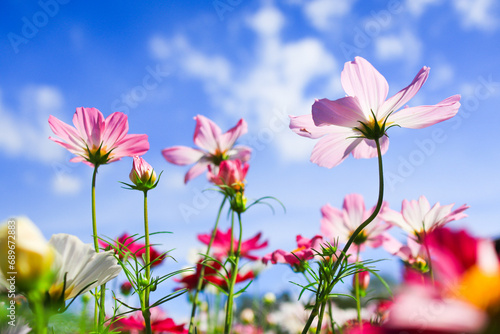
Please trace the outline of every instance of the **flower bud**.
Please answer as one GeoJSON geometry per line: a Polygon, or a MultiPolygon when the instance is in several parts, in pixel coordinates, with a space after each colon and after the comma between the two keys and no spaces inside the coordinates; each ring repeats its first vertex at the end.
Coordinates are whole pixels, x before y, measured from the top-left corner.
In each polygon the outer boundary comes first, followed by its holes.
{"type": "Polygon", "coordinates": [[[48,243],[38,228],[27,217],[19,217],[4,222],[0,227],[0,263],[0,269],[7,280],[11,279],[15,284],[16,288],[23,292],[27,292],[33,290],[42,290],[50,287],[54,276],[53,268],[56,261],[56,252],[48,243]]]}
{"type": "Polygon", "coordinates": [[[135,189],[142,190],[148,190],[156,187],[156,183],[157,177],[155,172],[151,165],[146,162],[143,158],[138,156],[134,156],[133,161],[133,167],[130,173],[129,177],[133,184],[138,188],[135,189]]]}
{"type": "Polygon", "coordinates": [[[370,280],[369,272],[367,271],[360,271],[353,276],[353,286],[357,285],[356,284],[356,279],[357,277],[358,281],[360,291],[364,292],[368,288],[370,280]]]}
{"type": "Polygon", "coordinates": [[[274,304],[276,301],[276,295],[274,293],[270,292],[269,292],[264,295],[263,300],[264,303],[270,305],[274,304]]]}
{"type": "Polygon", "coordinates": [[[255,318],[254,312],[249,308],[244,308],[246,309],[243,309],[240,315],[240,317],[241,319],[244,324],[252,324],[255,318]]]}
{"type": "Polygon", "coordinates": [[[120,286],[120,290],[123,295],[126,296],[130,295],[132,288],[131,282],[127,281],[120,286]]]}

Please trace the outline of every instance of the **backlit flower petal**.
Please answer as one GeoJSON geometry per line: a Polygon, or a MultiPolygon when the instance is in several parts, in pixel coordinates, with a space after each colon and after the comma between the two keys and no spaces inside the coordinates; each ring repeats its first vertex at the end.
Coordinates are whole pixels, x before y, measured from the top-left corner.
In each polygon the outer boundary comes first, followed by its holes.
{"type": "Polygon", "coordinates": [[[196,123],[194,138],[194,143],[198,146],[208,151],[208,152],[213,153],[218,149],[220,149],[219,144],[221,133],[221,129],[214,122],[202,115],[198,115],[195,117],[196,123]]]}
{"type": "Polygon", "coordinates": [[[220,135],[219,142],[219,149],[224,152],[232,148],[238,138],[242,135],[247,133],[248,129],[247,123],[244,119],[240,119],[238,123],[232,128],[225,133],[220,135]]]}
{"type": "Polygon", "coordinates": [[[352,128],[357,127],[360,125],[359,121],[366,119],[357,98],[350,96],[349,96],[333,101],[326,99],[316,100],[312,107],[312,116],[315,126],[334,125],[348,127],[352,128]]]}
{"type": "MultiPolygon", "coordinates": [[[[358,159],[362,158],[367,159],[377,157],[378,155],[375,140],[362,139],[360,143],[356,146],[352,152],[354,158],[358,159]]],[[[382,156],[387,152],[389,145],[389,138],[386,136],[382,136],[379,140],[381,151],[382,156]]]]}
{"type": "Polygon", "coordinates": [[[300,136],[307,137],[312,139],[316,139],[321,137],[327,134],[332,132],[332,128],[327,126],[319,127],[315,125],[311,113],[306,115],[298,116],[290,116],[290,126],[289,124],[290,129],[300,136]]]}
{"type": "Polygon", "coordinates": [[[387,96],[389,88],[387,81],[368,61],[360,57],[355,57],[355,60],[350,62],[346,62],[343,70],[341,76],[342,87],[349,96],[357,97],[365,115],[365,119],[369,118],[372,110],[377,115],[379,107],[385,100],[387,96]]]}
{"type": "Polygon", "coordinates": [[[430,68],[425,66],[417,73],[411,84],[401,90],[393,96],[385,101],[379,110],[379,112],[377,115],[378,119],[382,120],[390,113],[396,111],[405,105],[409,100],[415,96],[427,79],[429,74],[430,68]]]}
{"type": "Polygon", "coordinates": [[[184,146],[174,146],[169,148],[162,150],[162,154],[165,159],[169,162],[178,165],[185,165],[192,164],[200,160],[204,156],[204,152],[200,150],[184,146]]]}
{"type": "Polygon", "coordinates": [[[424,128],[449,119],[456,115],[460,106],[460,95],[454,95],[442,101],[435,105],[422,106],[407,108],[405,108],[389,116],[389,122],[396,124],[402,127],[417,129],[424,128]]]}
{"type": "Polygon", "coordinates": [[[331,133],[318,141],[314,148],[311,155],[311,162],[315,163],[323,167],[332,168],[341,163],[362,140],[362,139],[351,137],[358,135],[351,129],[338,127],[343,130],[336,133],[331,133]]]}

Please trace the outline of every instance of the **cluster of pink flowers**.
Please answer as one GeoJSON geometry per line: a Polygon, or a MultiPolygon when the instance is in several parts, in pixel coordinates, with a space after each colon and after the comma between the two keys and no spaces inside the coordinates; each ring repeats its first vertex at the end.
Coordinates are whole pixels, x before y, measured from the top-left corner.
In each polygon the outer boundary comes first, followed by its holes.
{"type": "MultiPolygon", "coordinates": [[[[359,264],[361,268],[351,273],[358,305],[358,318],[346,321],[345,333],[462,333],[493,332],[500,330],[500,259],[491,240],[476,238],[463,231],[451,231],[445,224],[467,217],[467,204],[454,209],[454,204],[442,205],[438,202],[432,206],[424,195],[417,200],[403,200],[399,212],[390,207],[381,194],[377,204],[368,210],[361,194],[347,194],[340,209],[327,204],[321,207],[320,233],[310,238],[296,235],[297,248],[291,251],[279,249],[261,257],[254,252],[269,246],[260,233],[246,240],[236,240],[232,226],[225,231],[216,228],[210,233],[198,235],[198,240],[208,247],[206,257],[196,263],[194,270],[174,279],[178,284],[177,291],[184,289],[192,292],[211,284],[229,295],[227,305],[232,305],[234,284],[255,279],[258,273],[252,270],[239,273],[239,258],[269,264],[286,263],[296,272],[305,273],[312,261],[334,262],[345,256],[351,264],[359,264]],[[403,281],[392,300],[379,303],[375,318],[361,321],[360,294],[365,294],[370,283],[370,268],[362,267],[361,255],[367,247],[384,249],[401,260],[404,268],[403,281]],[[406,245],[388,232],[396,226],[406,233],[406,245]]],[[[388,99],[389,86],[385,78],[365,59],[357,56],[354,61],[346,62],[340,79],[347,96],[335,100],[321,99],[313,102],[311,115],[290,116],[290,129],[301,136],[319,140],[311,153],[311,162],[330,168],[338,165],[351,154],[356,158],[379,158],[388,151],[389,141],[386,131],[394,126],[416,129],[427,127],[455,116],[460,106],[460,95],[451,96],[434,105],[407,107],[406,103],[415,96],[427,79],[430,69],[424,66],[409,85],[388,99]]],[[[50,115],[49,124],[57,138],[49,138],[76,155],[71,161],[84,163],[95,168],[94,178],[98,167],[128,156],[134,158],[128,187],[146,192],[156,187],[160,177],[142,157],[149,149],[147,135],[128,134],[128,120],[125,114],[116,112],[105,118],[98,109],[78,107],[71,126],[50,115]]],[[[247,172],[252,151],[249,147],[236,145],[237,139],[247,132],[247,123],[242,119],[224,134],[214,121],[197,114],[193,142],[198,147],[174,146],[161,151],[167,162],[178,165],[193,165],[184,176],[185,183],[206,172],[208,180],[224,195],[221,210],[227,199],[233,214],[237,213],[241,227],[241,214],[247,209],[245,193],[247,172]]],[[[144,310],[114,321],[112,328],[133,334],[143,332],[149,322],[152,331],[158,333],[189,333],[184,325],[178,325],[157,307],[144,310]]],[[[113,250],[118,259],[140,259],[148,270],[163,263],[166,254],[149,245],[149,232],[145,232],[148,240],[142,243],[125,233],[113,242],[98,241],[102,249],[113,250]]],[[[264,333],[261,329],[246,323],[234,327],[236,333],[264,333]]],[[[132,285],[125,281],[121,291],[126,295],[131,291],[132,285]]],[[[145,290],[149,293],[152,285],[147,281],[145,290]]],[[[232,308],[228,306],[228,314],[232,315],[232,308]]]]}

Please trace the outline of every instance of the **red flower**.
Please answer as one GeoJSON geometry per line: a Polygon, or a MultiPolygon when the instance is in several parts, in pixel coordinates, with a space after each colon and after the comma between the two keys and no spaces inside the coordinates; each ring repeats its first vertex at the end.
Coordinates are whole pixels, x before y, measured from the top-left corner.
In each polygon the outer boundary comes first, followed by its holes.
{"type": "MultiPolygon", "coordinates": [[[[111,249],[115,250],[115,253],[118,254],[120,259],[124,258],[125,254],[131,255],[142,260],[143,262],[143,255],[145,254],[146,250],[145,244],[135,241],[134,238],[127,233],[123,233],[116,241],[112,247],[107,241],[98,240],[101,247],[107,250],[111,249]]],[[[165,259],[165,255],[157,251],[154,247],[150,246],[150,251],[151,267],[157,266],[165,259]]]]}
{"type": "MultiPolygon", "coordinates": [[[[223,258],[227,257],[230,251],[231,243],[231,229],[230,227],[226,233],[219,230],[217,230],[212,246],[214,249],[214,256],[218,258],[223,258]]],[[[259,233],[250,239],[242,241],[241,248],[241,256],[251,260],[258,260],[259,257],[250,254],[251,251],[267,247],[268,243],[269,242],[265,241],[259,244],[261,233],[259,233]]],[[[202,234],[198,235],[198,239],[204,244],[208,245],[211,238],[211,233],[209,234],[202,234]]],[[[238,241],[235,237],[233,240],[233,250],[236,250],[238,245],[238,241]]]]}
{"type": "Polygon", "coordinates": [[[309,260],[313,258],[315,254],[314,250],[321,251],[321,247],[320,246],[323,240],[321,236],[317,235],[310,239],[305,238],[298,234],[296,238],[297,244],[297,249],[289,252],[279,249],[273,252],[268,254],[262,258],[263,263],[266,264],[270,261],[274,264],[279,263],[287,263],[293,266],[298,265],[303,261],[309,260]]]}
{"type": "MultiPolygon", "coordinates": [[[[179,325],[175,324],[174,320],[170,318],[167,318],[165,314],[160,308],[156,307],[150,309],[151,315],[151,325],[153,333],[164,333],[181,334],[188,333],[188,330],[184,328],[185,324],[179,325]]],[[[145,321],[141,311],[137,311],[129,317],[120,319],[113,324],[113,329],[118,329],[127,333],[135,334],[145,329],[145,321]]]]}

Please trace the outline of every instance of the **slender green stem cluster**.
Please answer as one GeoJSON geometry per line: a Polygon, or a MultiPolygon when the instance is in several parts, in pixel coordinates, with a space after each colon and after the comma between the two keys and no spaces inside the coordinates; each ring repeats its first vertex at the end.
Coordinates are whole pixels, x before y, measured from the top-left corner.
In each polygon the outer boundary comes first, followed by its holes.
{"type": "Polygon", "coordinates": [[[235,253],[233,250],[233,243],[234,221],[234,210],[232,213],[231,236],[231,248],[229,256],[231,263],[231,275],[230,279],[228,299],[226,307],[226,317],[225,321],[224,334],[229,334],[231,329],[233,317],[234,292],[234,288],[238,272],[239,261],[240,257],[242,240],[242,226],[241,213],[239,212],[237,213],[238,217],[239,227],[239,234],[238,245],[235,253]]]}
{"type": "Polygon", "coordinates": [[[144,295],[144,299],[142,312],[145,322],[146,334],[151,334],[152,330],[150,316],[151,314],[149,308],[150,291],[151,277],[151,273],[150,266],[151,268],[150,249],[148,217],[147,194],[147,190],[144,190],[144,218],[145,240],[145,247],[146,257],[145,261],[146,279],[147,285],[145,289],[144,295]]]}
{"type": "Polygon", "coordinates": [[[342,263],[345,259],[348,250],[358,235],[362,232],[364,228],[374,220],[380,211],[383,202],[384,188],[383,166],[382,159],[382,155],[380,145],[379,138],[374,138],[376,144],[378,156],[379,178],[379,192],[377,204],[374,211],[353,233],[347,242],[337,259],[331,271],[332,275],[336,275],[334,279],[326,283],[321,282],[316,295],[316,302],[301,334],[307,334],[316,316],[318,316],[318,322],[316,332],[319,333],[321,328],[325,305],[328,301],[331,292],[333,288],[340,279],[336,273],[342,263]]]}
{"type": "MultiPolygon", "coordinates": [[[[203,261],[202,263],[199,276],[197,282],[195,294],[192,303],[193,303],[192,308],[190,320],[188,334],[192,334],[194,329],[194,320],[196,312],[198,301],[198,297],[203,285],[203,279],[205,271],[205,264],[203,261]]],[[[218,227],[218,225],[222,211],[227,199],[227,196],[225,196],[220,206],[212,233],[204,258],[205,260],[209,256],[212,245],[215,238],[218,227]]]]}

